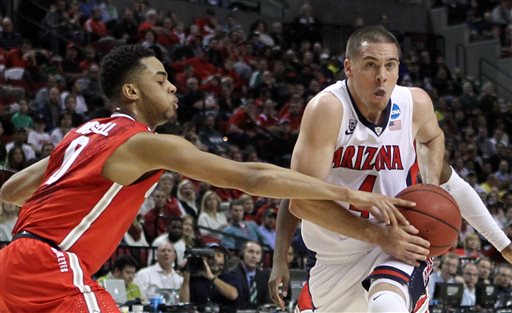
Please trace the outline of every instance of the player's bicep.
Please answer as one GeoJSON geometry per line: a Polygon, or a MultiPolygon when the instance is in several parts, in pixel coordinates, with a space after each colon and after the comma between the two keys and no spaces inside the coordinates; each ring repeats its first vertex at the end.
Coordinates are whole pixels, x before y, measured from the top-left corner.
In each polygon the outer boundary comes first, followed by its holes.
{"type": "Polygon", "coordinates": [[[24,203],[34,192],[41,184],[48,164],[48,157],[35,163],[10,177],[2,186],[0,190],[0,196],[3,201],[20,205],[24,203]]]}
{"type": "Polygon", "coordinates": [[[298,139],[293,152],[292,159],[291,168],[300,172],[322,179],[326,178],[332,165],[332,160],[338,134],[342,115],[342,109],[341,105],[336,97],[328,92],[316,97],[310,102],[306,108],[302,121],[298,139]]]}

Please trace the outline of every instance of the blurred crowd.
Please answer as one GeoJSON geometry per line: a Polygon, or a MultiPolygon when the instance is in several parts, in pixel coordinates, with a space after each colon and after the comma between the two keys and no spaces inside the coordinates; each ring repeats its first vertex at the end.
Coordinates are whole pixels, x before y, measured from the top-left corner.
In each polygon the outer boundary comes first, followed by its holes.
{"type": "Polygon", "coordinates": [[[447,7],[448,25],[455,25],[466,24],[469,29],[469,39],[474,41],[483,40],[496,39],[500,41],[501,45],[501,54],[505,57],[512,57],[512,1],[508,0],[438,0],[434,2],[434,6],[443,6],[447,7]]]}
{"type": "MultiPolygon", "coordinates": [[[[48,155],[69,130],[90,119],[111,115],[110,105],[101,94],[98,80],[101,69],[101,58],[114,46],[125,43],[138,43],[152,48],[167,70],[170,81],[177,85],[179,100],[178,116],[159,128],[156,132],[180,135],[201,149],[237,161],[262,161],[287,166],[299,129],[304,108],[310,99],[325,87],[343,78],[344,51],[331,51],[323,45],[319,20],[314,6],[306,2],[296,17],[285,26],[280,22],[268,23],[255,15],[250,27],[243,27],[234,11],[221,19],[210,5],[191,24],[185,24],[171,8],[166,11],[154,9],[148,1],[133,0],[122,8],[114,6],[109,0],[56,0],[39,23],[44,26],[36,41],[21,36],[9,16],[0,17],[0,160],[5,170],[18,171],[48,155]]],[[[176,289],[181,300],[202,303],[212,301],[229,309],[253,308],[269,301],[265,288],[274,247],[276,216],[280,200],[249,196],[239,191],[215,187],[169,172],[162,176],[157,188],[146,201],[120,245],[134,247],[152,247],[148,253],[136,260],[128,256],[114,257],[101,274],[125,279],[133,298],[147,299],[164,289],[176,289]],[[190,259],[195,257],[193,248],[207,247],[218,253],[197,270],[190,270],[190,259]],[[197,287],[197,280],[207,280],[212,287],[204,289],[197,287]]],[[[434,103],[439,122],[446,134],[446,157],[458,173],[475,188],[500,226],[512,239],[512,144],[512,102],[498,96],[493,83],[465,76],[461,69],[447,67],[442,55],[426,50],[403,51],[399,85],[422,87],[429,93],[434,103]]],[[[450,18],[455,18],[451,8],[464,6],[461,22],[470,23],[474,39],[491,35],[502,40],[503,47],[510,46],[511,1],[470,1],[454,0],[441,2],[449,7],[450,18]],[[483,26],[488,12],[493,20],[491,29],[483,26]],[[498,23],[497,17],[502,17],[506,27],[498,23]]],[[[453,250],[459,257],[476,259],[489,258],[489,267],[500,261],[488,243],[469,224],[464,224],[459,243],[453,250]]],[[[4,202],[0,209],[0,241],[9,241],[19,208],[4,202]]],[[[294,267],[304,267],[306,251],[299,237],[291,251],[289,262],[294,267]]]]}

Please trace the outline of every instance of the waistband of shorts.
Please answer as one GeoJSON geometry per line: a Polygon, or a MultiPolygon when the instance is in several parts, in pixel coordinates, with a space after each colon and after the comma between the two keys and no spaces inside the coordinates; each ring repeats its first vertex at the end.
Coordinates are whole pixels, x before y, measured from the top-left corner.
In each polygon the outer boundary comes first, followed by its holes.
{"type": "Polygon", "coordinates": [[[37,240],[45,243],[58,250],[62,250],[58,247],[58,245],[52,241],[47,239],[23,230],[15,235],[13,237],[11,242],[13,242],[18,239],[23,238],[29,238],[37,240]]]}

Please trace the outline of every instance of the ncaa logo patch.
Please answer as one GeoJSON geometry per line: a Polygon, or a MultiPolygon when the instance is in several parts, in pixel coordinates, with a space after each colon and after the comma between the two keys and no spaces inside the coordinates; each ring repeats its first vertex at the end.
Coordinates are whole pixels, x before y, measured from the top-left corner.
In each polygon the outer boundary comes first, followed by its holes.
{"type": "Polygon", "coordinates": [[[398,119],[396,118],[400,117],[400,115],[401,111],[399,106],[398,105],[394,103],[392,107],[391,114],[391,119],[398,119]]]}

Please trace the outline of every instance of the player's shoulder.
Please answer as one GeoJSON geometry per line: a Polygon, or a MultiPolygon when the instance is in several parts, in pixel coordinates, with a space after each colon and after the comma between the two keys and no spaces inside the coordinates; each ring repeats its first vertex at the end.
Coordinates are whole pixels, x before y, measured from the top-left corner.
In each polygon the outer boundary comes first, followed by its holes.
{"type": "Polygon", "coordinates": [[[421,88],[415,87],[403,87],[401,88],[405,88],[410,91],[414,104],[421,105],[431,105],[432,102],[427,92],[421,88]]]}
{"type": "Polygon", "coordinates": [[[305,114],[314,115],[325,115],[327,116],[341,112],[343,109],[342,104],[339,98],[332,93],[328,91],[322,91],[310,100],[306,107],[305,114]]]}

